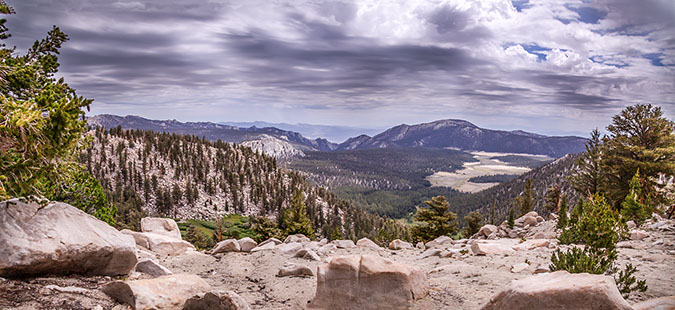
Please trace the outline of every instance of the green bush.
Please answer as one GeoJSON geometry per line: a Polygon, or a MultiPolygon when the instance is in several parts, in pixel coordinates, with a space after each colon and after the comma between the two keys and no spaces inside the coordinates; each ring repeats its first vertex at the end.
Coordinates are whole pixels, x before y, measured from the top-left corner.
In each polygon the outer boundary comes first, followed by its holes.
{"type": "MultiPolygon", "coordinates": [[[[577,243],[584,244],[583,248],[573,247],[564,252],[557,250],[552,254],[550,267],[550,271],[565,270],[571,273],[614,274],[619,270],[614,265],[617,255],[615,243],[626,235],[626,227],[619,217],[618,212],[614,211],[602,195],[596,193],[591,199],[581,198],[585,200],[578,203],[573,212],[574,218],[562,232],[559,239],[562,244],[577,243]]],[[[634,290],[646,290],[646,283],[635,279],[633,275],[637,270],[630,265],[615,277],[615,281],[625,298],[634,290]]]]}
{"type": "Polygon", "coordinates": [[[641,225],[651,214],[653,210],[647,201],[649,201],[648,197],[643,197],[639,170],[638,168],[630,183],[630,190],[622,203],[621,215],[622,215],[624,221],[633,220],[637,225],[641,225]]]}

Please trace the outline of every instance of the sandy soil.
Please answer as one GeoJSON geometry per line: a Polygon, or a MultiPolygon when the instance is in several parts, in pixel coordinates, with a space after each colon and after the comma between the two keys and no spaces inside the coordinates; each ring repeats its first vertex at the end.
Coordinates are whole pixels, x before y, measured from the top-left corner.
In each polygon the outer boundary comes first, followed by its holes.
{"type": "Polygon", "coordinates": [[[437,172],[425,178],[434,186],[442,186],[449,187],[464,192],[477,192],[499,184],[500,183],[477,183],[469,182],[469,179],[480,176],[500,174],[515,174],[519,175],[531,170],[531,168],[514,166],[504,162],[491,158],[497,156],[514,155],[525,156],[539,160],[547,160],[551,158],[543,155],[520,154],[485,152],[474,152],[470,153],[479,161],[463,163],[464,169],[453,172],[437,172]]]}
{"type": "MultiPolygon", "coordinates": [[[[417,258],[423,250],[415,249],[394,251],[382,249],[376,250],[361,248],[341,249],[320,258],[324,260],[333,255],[358,254],[368,254],[379,255],[399,262],[417,266],[427,271],[431,287],[429,296],[416,302],[413,309],[479,309],[495,294],[512,280],[525,278],[532,275],[538,266],[548,266],[553,248],[539,248],[527,251],[518,251],[511,255],[476,256],[466,247],[469,253],[456,257],[443,258],[439,257],[417,258]],[[519,273],[510,272],[511,266],[528,261],[531,266],[519,273]]],[[[277,250],[270,250],[253,253],[226,253],[213,256],[195,252],[173,257],[157,257],[158,261],[176,273],[190,273],[199,275],[217,289],[233,290],[246,299],[253,309],[303,309],[314,296],[316,285],[316,277],[276,277],[277,272],[286,261],[307,265],[314,270],[321,262],[292,257],[277,250]]],[[[116,304],[97,289],[114,279],[107,277],[84,277],[75,276],[70,277],[0,280],[0,309],[93,309],[97,304],[103,309],[112,309],[116,304]],[[64,293],[45,288],[49,284],[87,288],[87,293],[64,293]]],[[[646,279],[649,287],[648,292],[630,296],[629,303],[675,294],[675,221],[670,221],[669,230],[647,230],[650,236],[641,241],[625,241],[620,243],[618,263],[622,266],[629,261],[639,268],[638,278],[646,279]]],[[[546,230],[554,224],[546,221],[537,230],[546,230]]],[[[464,248],[457,244],[449,247],[464,248]]]]}

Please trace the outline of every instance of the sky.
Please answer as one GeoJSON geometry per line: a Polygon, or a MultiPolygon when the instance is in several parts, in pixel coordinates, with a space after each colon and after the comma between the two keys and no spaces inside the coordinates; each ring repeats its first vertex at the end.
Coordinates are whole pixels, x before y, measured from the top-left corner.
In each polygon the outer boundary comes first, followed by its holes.
{"type": "Polygon", "coordinates": [[[71,37],[60,53],[60,74],[80,95],[94,99],[89,115],[105,113],[187,121],[259,121],[353,126],[364,128],[383,128],[450,118],[467,120],[484,128],[514,130],[519,129],[550,135],[587,135],[593,128],[606,126],[620,109],[640,102],[659,105],[670,120],[675,114],[675,0],[604,0],[600,1],[514,0],[439,1],[403,0],[373,1],[245,0],[227,1],[205,0],[120,0],[6,0],[18,13],[8,17],[7,25],[13,36],[8,43],[23,52],[37,39],[43,38],[54,24],[71,37]]]}

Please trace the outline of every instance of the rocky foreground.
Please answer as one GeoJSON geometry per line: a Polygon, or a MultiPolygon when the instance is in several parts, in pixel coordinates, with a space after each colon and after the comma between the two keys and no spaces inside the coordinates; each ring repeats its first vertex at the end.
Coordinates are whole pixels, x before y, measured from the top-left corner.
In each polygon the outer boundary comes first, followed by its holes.
{"type": "Polygon", "coordinates": [[[638,278],[646,279],[649,289],[624,301],[610,277],[549,271],[548,266],[552,252],[559,247],[554,230],[556,219],[545,220],[533,212],[517,220],[515,229],[487,224],[472,239],[456,240],[444,237],[416,246],[396,239],[385,249],[367,239],[358,240],[313,241],[302,235],[289,236],[285,241],[273,239],[258,244],[250,238],[222,241],[207,253],[198,251],[181,239],[176,223],[167,219],[145,218],[142,223],[142,232],[118,231],[69,205],[57,203],[42,207],[11,200],[0,205],[0,309],[367,309],[675,309],[675,224],[673,220],[658,219],[632,229],[631,239],[618,244],[619,264],[631,263],[639,269],[638,278]]]}

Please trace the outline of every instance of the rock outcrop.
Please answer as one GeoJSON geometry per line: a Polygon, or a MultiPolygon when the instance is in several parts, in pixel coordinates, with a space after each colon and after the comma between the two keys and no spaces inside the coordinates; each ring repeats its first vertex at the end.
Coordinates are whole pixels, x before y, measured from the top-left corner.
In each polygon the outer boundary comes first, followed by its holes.
{"type": "Polygon", "coordinates": [[[166,218],[146,217],[141,219],[141,232],[145,232],[157,234],[166,236],[172,238],[178,239],[182,239],[180,231],[178,226],[176,222],[172,219],[166,218]]]}
{"type": "Polygon", "coordinates": [[[198,294],[207,293],[211,291],[211,286],[198,276],[189,274],[174,274],[151,279],[124,281],[116,281],[107,285],[102,288],[103,292],[119,302],[126,304],[137,310],[164,309],[182,309],[187,300],[198,294]]]}
{"type": "Polygon", "coordinates": [[[292,276],[314,276],[313,271],[309,267],[289,262],[286,262],[278,272],[277,276],[281,277],[292,276]]]}
{"type": "Polygon", "coordinates": [[[121,233],[111,226],[72,206],[64,203],[51,203],[45,206],[34,203],[25,203],[16,199],[0,202],[0,277],[14,277],[52,274],[124,275],[133,269],[137,261],[135,254],[136,248],[134,239],[121,233]]]}
{"type": "Polygon", "coordinates": [[[172,272],[168,269],[157,262],[151,259],[142,259],[137,263],[135,268],[137,272],[141,272],[149,275],[155,277],[163,276],[172,274],[172,272]]]}
{"type": "Polygon", "coordinates": [[[346,249],[351,248],[355,248],[356,246],[352,240],[333,240],[331,243],[335,244],[337,248],[346,249]]]}
{"type": "Polygon", "coordinates": [[[399,239],[394,239],[396,240],[391,241],[389,245],[389,249],[394,250],[409,249],[413,248],[413,245],[410,243],[403,241],[399,239]]]}
{"type": "Polygon", "coordinates": [[[196,250],[193,245],[186,241],[160,234],[145,232],[136,232],[125,229],[120,232],[132,236],[138,246],[141,246],[150,250],[155,253],[163,255],[179,255],[184,253],[189,250],[196,250]]]}
{"type": "Polygon", "coordinates": [[[377,256],[367,255],[334,256],[329,262],[318,267],[317,278],[317,288],[315,297],[308,307],[322,309],[359,309],[363,310],[380,309],[408,309],[415,300],[422,298],[428,294],[429,283],[425,272],[415,267],[397,263],[377,256]]]}
{"type": "Polygon", "coordinates": [[[237,252],[241,251],[241,247],[239,243],[236,239],[227,239],[217,243],[211,251],[210,254],[215,254],[227,252],[237,252]]]}
{"type": "Polygon", "coordinates": [[[582,274],[571,274],[565,271],[557,271],[557,272],[541,274],[518,280],[514,280],[503,290],[493,297],[482,309],[487,310],[511,310],[542,309],[561,310],[565,309],[586,310],[628,310],[633,309],[622,297],[612,277],[600,275],[582,274]]]}
{"type": "Polygon", "coordinates": [[[647,300],[633,305],[633,310],[671,310],[675,309],[675,296],[668,296],[664,297],[647,300]]]}
{"type": "Polygon", "coordinates": [[[242,252],[249,252],[254,248],[257,246],[257,242],[253,240],[253,239],[249,237],[246,237],[241,239],[237,240],[238,243],[242,252]]]}
{"type": "Polygon", "coordinates": [[[479,255],[509,254],[514,252],[513,246],[515,246],[518,244],[518,240],[514,239],[499,239],[497,240],[475,240],[471,245],[471,249],[474,254],[479,255]]]}
{"type": "Polygon", "coordinates": [[[182,309],[185,310],[250,310],[248,303],[239,295],[232,291],[214,291],[216,292],[201,293],[187,300],[182,309]]]}
{"type": "Polygon", "coordinates": [[[356,243],[356,246],[360,247],[364,247],[374,249],[381,249],[381,247],[371,240],[367,238],[361,238],[363,239],[359,239],[356,243]]]}

